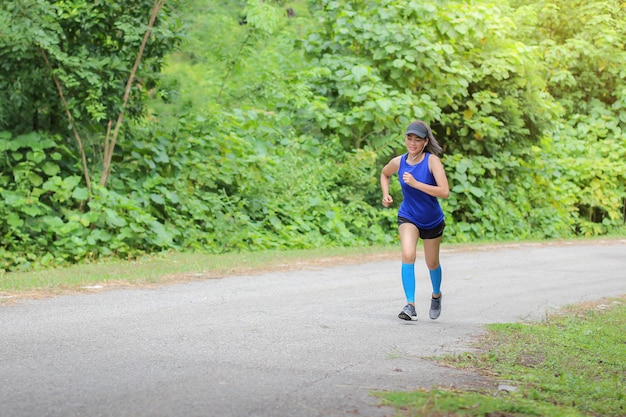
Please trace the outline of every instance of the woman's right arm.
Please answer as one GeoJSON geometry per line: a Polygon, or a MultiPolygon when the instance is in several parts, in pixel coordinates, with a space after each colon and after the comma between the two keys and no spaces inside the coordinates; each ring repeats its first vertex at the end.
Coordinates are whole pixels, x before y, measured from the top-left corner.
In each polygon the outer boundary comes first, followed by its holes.
{"type": "Polygon", "coordinates": [[[382,170],[380,178],[380,181],[382,193],[382,205],[385,207],[389,207],[393,203],[393,199],[389,193],[390,179],[391,176],[399,171],[400,161],[401,156],[398,156],[389,161],[382,170]]]}

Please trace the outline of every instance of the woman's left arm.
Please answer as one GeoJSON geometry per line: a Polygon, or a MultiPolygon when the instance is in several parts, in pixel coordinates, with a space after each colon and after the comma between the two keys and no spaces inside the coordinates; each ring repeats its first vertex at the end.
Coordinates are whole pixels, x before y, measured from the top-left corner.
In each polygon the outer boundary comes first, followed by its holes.
{"type": "Polygon", "coordinates": [[[436,192],[430,193],[432,195],[436,197],[441,198],[448,199],[450,192],[448,180],[442,163],[439,157],[432,155],[429,159],[429,166],[434,177],[437,185],[435,186],[436,192]]]}

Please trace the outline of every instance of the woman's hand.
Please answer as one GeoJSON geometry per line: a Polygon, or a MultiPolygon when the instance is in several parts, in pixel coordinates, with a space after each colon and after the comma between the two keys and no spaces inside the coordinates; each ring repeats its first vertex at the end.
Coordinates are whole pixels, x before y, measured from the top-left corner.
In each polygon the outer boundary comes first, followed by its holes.
{"type": "Polygon", "coordinates": [[[393,199],[390,194],[386,194],[385,196],[384,194],[382,201],[382,205],[385,207],[390,207],[393,203],[393,199]]]}
{"type": "Polygon", "coordinates": [[[403,175],[403,181],[408,185],[415,188],[415,185],[417,185],[417,181],[413,176],[413,175],[407,172],[406,171],[403,175]]]}

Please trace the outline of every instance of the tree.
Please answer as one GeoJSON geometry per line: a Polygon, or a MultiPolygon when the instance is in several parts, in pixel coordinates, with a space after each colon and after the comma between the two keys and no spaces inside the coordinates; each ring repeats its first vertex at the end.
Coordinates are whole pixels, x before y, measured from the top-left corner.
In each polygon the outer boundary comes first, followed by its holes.
{"type": "Polygon", "coordinates": [[[0,56],[3,60],[0,80],[6,105],[0,111],[0,129],[16,134],[36,131],[62,135],[65,140],[75,139],[82,164],[87,187],[91,188],[89,171],[100,171],[100,184],[105,185],[110,171],[116,139],[122,130],[123,117],[138,121],[145,113],[144,99],[148,91],[153,88],[165,54],[172,50],[180,40],[180,26],[174,13],[177,0],[170,1],[171,7],[165,9],[165,0],[130,0],[111,2],[21,0],[12,2],[3,2],[0,8],[0,19],[4,32],[0,38],[0,56]],[[101,169],[93,168],[101,162],[101,169]]]}

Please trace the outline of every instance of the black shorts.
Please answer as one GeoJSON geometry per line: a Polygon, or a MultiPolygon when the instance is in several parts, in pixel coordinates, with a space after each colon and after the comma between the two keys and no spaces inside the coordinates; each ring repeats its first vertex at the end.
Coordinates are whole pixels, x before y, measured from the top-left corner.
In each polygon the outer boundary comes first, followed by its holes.
{"type": "Polygon", "coordinates": [[[433,228],[429,229],[422,229],[416,225],[410,220],[400,216],[398,216],[398,226],[405,223],[409,223],[414,225],[419,231],[419,237],[424,240],[425,239],[434,239],[442,236],[445,228],[445,221],[443,221],[433,228]]]}

